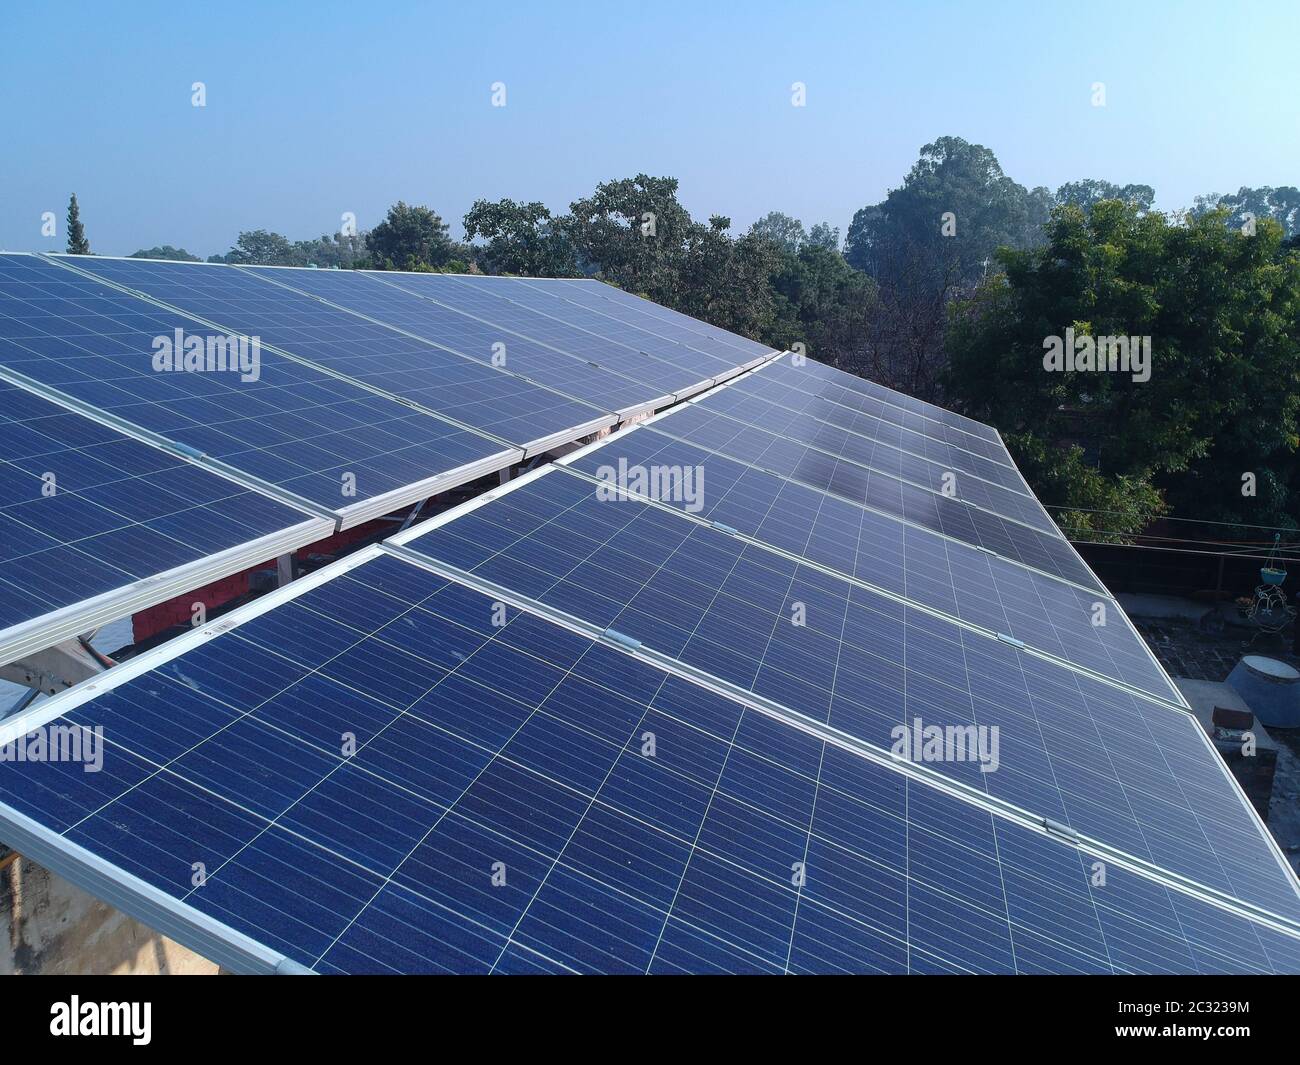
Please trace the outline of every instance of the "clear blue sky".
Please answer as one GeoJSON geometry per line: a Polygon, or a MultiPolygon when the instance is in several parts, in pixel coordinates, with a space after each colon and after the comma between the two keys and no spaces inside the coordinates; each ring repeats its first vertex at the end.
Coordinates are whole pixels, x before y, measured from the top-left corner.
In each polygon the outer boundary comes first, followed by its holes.
{"type": "Polygon", "coordinates": [[[61,249],[67,195],[77,192],[94,251],[116,255],[167,242],[203,255],[226,250],[241,229],[272,228],[296,239],[335,231],[345,210],[369,228],[398,198],[434,207],[460,236],[460,219],[476,197],[540,200],[559,213],[602,180],[645,172],[679,177],[683,202],[694,215],[728,214],[738,232],[770,209],[846,228],[854,211],[900,183],[921,145],[944,133],[992,147],[1008,175],[1031,187],[1085,177],[1152,184],[1161,208],[1185,207],[1197,193],[1255,185],[1300,184],[1300,70],[1282,4],[1105,2],[806,4],[688,2],[627,4],[460,0],[456,3],[54,2],[8,2],[0,13],[0,249],[61,249]],[[60,217],[57,241],[40,237],[40,215],[48,209],[60,217]],[[807,83],[807,107],[789,104],[793,81],[807,83]],[[490,106],[490,85],[506,83],[507,107],[490,106]],[[1107,107],[1091,107],[1091,84],[1106,83],[1107,107]],[[207,107],[189,103],[194,81],[207,83],[207,107]]]}

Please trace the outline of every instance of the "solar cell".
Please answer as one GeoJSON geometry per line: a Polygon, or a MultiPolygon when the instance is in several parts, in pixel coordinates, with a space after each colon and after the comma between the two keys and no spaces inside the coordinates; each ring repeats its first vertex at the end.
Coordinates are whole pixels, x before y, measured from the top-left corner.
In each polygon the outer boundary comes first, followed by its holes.
{"type": "Polygon", "coordinates": [[[407,492],[413,484],[465,470],[501,468],[520,456],[515,449],[263,349],[253,375],[230,371],[164,372],[154,368],[155,345],[181,335],[206,341],[214,336],[212,329],[36,256],[0,254],[0,366],[229,466],[243,474],[334,511],[356,514],[373,502],[382,514],[422,495],[407,492]]]}
{"type": "Polygon", "coordinates": [[[130,288],[229,331],[258,337],[260,341],[313,364],[421,406],[515,446],[544,450],[547,444],[574,439],[617,420],[612,413],[575,400],[493,367],[452,353],[237,268],[220,265],[77,256],[75,265],[104,279],[130,288]]]}
{"type": "Polygon", "coordinates": [[[794,555],[996,633],[1004,633],[1056,657],[1178,703],[1181,698],[1111,598],[1087,592],[962,543],[863,508],[837,497],[751,467],[642,426],[563,461],[572,469],[611,482],[621,469],[695,472],[700,490],[692,496],[657,493],[658,502],[730,527],[794,555]]]}
{"type": "Polygon", "coordinates": [[[1300,898],[1258,822],[1190,714],[1125,692],[942,620],[659,507],[628,498],[599,499],[597,485],[553,473],[522,484],[444,525],[398,538],[407,549],[466,571],[503,589],[628,636],[660,653],[888,752],[908,736],[915,721],[946,730],[975,728],[985,743],[1000,743],[1001,758],[939,760],[934,772],[1129,854],[1300,922],[1300,898]]]}
{"type": "Polygon", "coordinates": [[[43,715],[49,723],[104,730],[103,772],[88,774],[66,763],[0,763],[0,819],[10,837],[20,827],[53,868],[78,846],[100,857],[109,876],[142,880],[126,907],[165,897],[183,941],[227,930],[322,972],[1137,972],[1293,971],[1297,960],[1293,937],[1116,867],[1103,891],[1092,886],[1090,856],[1013,820],[995,815],[532,614],[500,611],[492,600],[398,560],[370,553],[228,618],[234,628],[219,635],[196,634],[117,675],[94,699],[75,692],[43,715]],[[362,693],[355,680],[362,674],[381,680],[362,693]],[[285,632],[315,634],[313,640],[285,642],[285,632]]]}
{"type": "Polygon", "coordinates": [[[234,571],[331,534],[334,522],[308,515],[0,380],[0,664],[92,627],[111,616],[142,607],[204,583],[202,575],[222,566],[211,557],[226,553],[225,571],[234,571]]]}

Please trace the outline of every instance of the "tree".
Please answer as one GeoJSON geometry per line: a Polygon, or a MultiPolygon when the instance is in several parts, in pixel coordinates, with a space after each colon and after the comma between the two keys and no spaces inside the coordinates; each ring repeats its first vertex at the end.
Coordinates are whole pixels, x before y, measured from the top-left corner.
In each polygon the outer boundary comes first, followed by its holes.
{"type": "Polygon", "coordinates": [[[1191,212],[1196,217],[1220,208],[1226,209],[1226,225],[1236,229],[1249,228],[1247,224],[1250,219],[1271,218],[1282,226],[1288,238],[1300,235],[1300,188],[1285,187],[1241,187],[1236,194],[1220,195],[1216,193],[1197,197],[1191,212]]]}
{"type": "Polygon", "coordinates": [[[366,245],[376,269],[435,270],[447,265],[452,258],[455,250],[448,234],[449,228],[437,213],[425,206],[411,206],[400,201],[389,209],[386,218],[369,232],[366,245]]]}
{"type": "Polygon", "coordinates": [[[1264,219],[1253,238],[1224,225],[1226,210],[1180,221],[1110,198],[1085,211],[1071,205],[1056,209],[1043,248],[999,254],[1006,276],[991,276],[972,299],[958,305],[949,336],[951,363],[947,386],[969,414],[1000,426],[1025,474],[1043,499],[1075,509],[1061,519],[1074,530],[1138,531],[1168,503],[1187,515],[1269,524],[1296,510],[1292,478],[1300,421],[1300,256],[1281,250],[1282,226],[1264,219]],[[1078,337],[1150,338],[1150,379],[1135,381],[1133,372],[1050,372],[1043,358],[1069,328],[1078,337]],[[1253,472],[1261,490],[1254,496],[1242,495],[1242,472],[1253,472]]]}
{"type": "Polygon", "coordinates": [[[1101,200],[1116,199],[1136,205],[1142,211],[1152,210],[1155,194],[1152,186],[1133,184],[1122,186],[1101,179],[1084,179],[1064,184],[1057,189],[1055,196],[1055,205],[1074,205],[1086,212],[1101,200]]]}
{"type": "Polygon", "coordinates": [[[495,202],[476,200],[463,221],[467,241],[481,238],[487,241],[486,247],[475,249],[477,261],[488,273],[543,277],[571,277],[579,275],[575,251],[563,225],[557,224],[546,207],[538,202],[518,203],[508,198],[495,202]]]}
{"type": "Polygon", "coordinates": [[[781,350],[801,342],[807,355],[854,373],[866,371],[865,354],[871,319],[876,310],[876,286],[868,276],[850,267],[836,251],[809,241],[797,254],[783,253],[770,281],[775,295],[773,323],[762,339],[781,350]]]}
{"type": "Polygon", "coordinates": [[[998,246],[1029,247],[1041,242],[1040,226],[1047,220],[1052,198],[1046,189],[1028,190],[1004,174],[992,150],[956,137],[942,137],[924,147],[901,187],[890,191],[884,201],[856,212],[846,237],[845,256],[850,264],[880,279],[892,268],[908,269],[920,263],[933,278],[953,278],[958,284],[974,286],[981,278],[998,246]],[[898,249],[910,249],[900,259],[898,249]]]}
{"type": "Polygon", "coordinates": [[[67,245],[67,253],[77,255],[91,255],[90,245],[86,237],[83,224],[80,219],[78,202],[75,193],[71,195],[67,215],[67,226],[68,230],[67,245]]]}
{"type": "Polygon", "coordinates": [[[808,244],[838,253],[840,246],[840,235],[838,227],[831,227],[826,221],[813,226],[809,233],[808,244]]]}
{"type": "Polygon", "coordinates": [[[754,222],[749,231],[750,235],[771,240],[784,251],[796,255],[809,238],[801,222],[781,212],[773,211],[754,222]]]}
{"type": "Polygon", "coordinates": [[[127,257],[163,260],[195,262],[204,261],[199,257],[194,255],[183,249],[174,247],[170,245],[164,245],[146,249],[140,249],[127,257]]]}
{"type": "Polygon", "coordinates": [[[275,265],[286,266],[297,265],[292,246],[288,239],[281,234],[261,229],[250,231],[242,231],[230,251],[223,255],[210,256],[209,262],[221,262],[237,265],[275,265]]]}
{"type": "Polygon", "coordinates": [[[682,287],[683,268],[689,245],[702,237],[700,229],[677,199],[678,180],[639,174],[634,178],[599,183],[593,195],[573,202],[563,225],[582,263],[589,264],[603,278],[627,290],[672,307],[679,307],[687,296],[682,287]]]}

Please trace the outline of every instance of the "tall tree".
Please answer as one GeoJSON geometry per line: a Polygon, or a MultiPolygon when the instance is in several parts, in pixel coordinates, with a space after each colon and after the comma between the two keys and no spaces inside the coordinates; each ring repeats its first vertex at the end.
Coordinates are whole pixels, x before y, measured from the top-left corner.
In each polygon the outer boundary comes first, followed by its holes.
{"type": "Polygon", "coordinates": [[[90,245],[85,233],[84,226],[80,219],[79,206],[75,192],[71,196],[67,214],[67,250],[68,254],[85,255],[91,254],[90,245]]]}
{"type": "Polygon", "coordinates": [[[556,222],[547,208],[539,202],[519,203],[509,199],[497,201],[476,200],[462,222],[467,240],[484,239],[487,245],[477,250],[476,260],[489,273],[544,277],[574,277],[578,272],[575,250],[563,225],[556,222]]]}
{"type": "Polygon", "coordinates": [[[437,213],[427,207],[408,205],[401,200],[389,209],[386,218],[369,232],[366,245],[376,269],[436,270],[447,265],[455,252],[455,247],[449,237],[449,228],[437,213]]]}

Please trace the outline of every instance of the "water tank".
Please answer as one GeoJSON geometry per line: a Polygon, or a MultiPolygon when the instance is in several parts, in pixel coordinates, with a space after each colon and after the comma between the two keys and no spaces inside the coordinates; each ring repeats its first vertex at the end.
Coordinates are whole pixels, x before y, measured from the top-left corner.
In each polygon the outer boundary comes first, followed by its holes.
{"type": "Polygon", "coordinates": [[[1247,655],[1241,659],[1228,676],[1226,683],[1239,694],[1261,723],[1267,727],[1300,728],[1300,672],[1285,662],[1257,655],[1247,655]]]}

